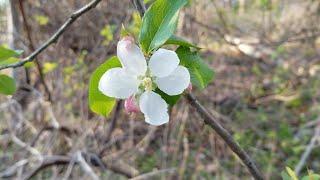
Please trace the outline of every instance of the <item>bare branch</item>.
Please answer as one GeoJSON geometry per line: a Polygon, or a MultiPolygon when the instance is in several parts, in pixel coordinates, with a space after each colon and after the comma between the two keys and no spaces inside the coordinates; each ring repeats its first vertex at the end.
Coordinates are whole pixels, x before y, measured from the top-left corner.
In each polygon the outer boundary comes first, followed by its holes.
{"type": "Polygon", "coordinates": [[[317,142],[320,142],[320,124],[319,122],[314,131],[314,134],[305,150],[301,157],[299,162],[295,168],[295,172],[298,176],[299,175],[304,166],[310,155],[316,145],[317,142]]]}
{"type": "Polygon", "coordinates": [[[92,169],[87,163],[83,157],[81,151],[79,151],[77,152],[75,157],[77,162],[83,170],[83,171],[89,175],[90,175],[93,180],[98,180],[99,178],[94,172],[92,169]]]}
{"type": "Polygon", "coordinates": [[[245,165],[254,178],[258,180],[262,180],[264,179],[261,173],[256,166],[254,162],[251,158],[239,145],[233,138],[229,132],[204,108],[192,94],[186,94],[186,97],[192,107],[196,109],[196,110],[200,115],[203,119],[205,123],[215,130],[218,135],[222,138],[234,153],[238,155],[238,156],[245,165]]]}
{"type": "Polygon", "coordinates": [[[146,9],[143,2],[140,0],[131,0],[131,1],[139,13],[142,18],[144,14],[146,10],[146,9]]]}
{"type": "Polygon", "coordinates": [[[120,112],[122,104],[122,100],[119,100],[116,105],[115,111],[112,117],[111,122],[108,128],[107,134],[105,139],[107,143],[109,141],[110,141],[111,136],[114,129],[116,125],[116,122],[119,117],[120,112]]]}
{"type": "Polygon", "coordinates": [[[22,178],[23,180],[27,180],[35,176],[41,170],[54,165],[64,165],[69,164],[72,158],[65,156],[56,155],[54,156],[47,156],[43,157],[43,160],[41,164],[39,165],[34,169],[30,171],[27,175],[22,178]]]}
{"type": "Polygon", "coordinates": [[[27,57],[23,59],[23,60],[13,64],[1,66],[0,69],[1,70],[9,68],[15,68],[20,67],[29,62],[30,62],[34,61],[37,56],[46,49],[52,44],[56,42],[59,38],[66,30],[71,24],[81,16],[98,5],[101,1],[102,0],[94,0],[84,6],[73,13],[71,15],[67,20],[51,37],[43,44],[37,49],[33,52],[27,57]]]}
{"type": "Polygon", "coordinates": [[[13,165],[6,169],[5,171],[1,172],[0,173],[0,178],[8,178],[13,176],[18,170],[20,168],[25,165],[29,162],[27,159],[23,159],[17,162],[13,165]]]}
{"type": "Polygon", "coordinates": [[[171,174],[172,174],[176,172],[176,168],[171,168],[167,169],[163,169],[155,171],[150,172],[148,173],[142,174],[133,178],[129,179],[132,180],[144,180],[153,179],[153,177],[158,175],[166,173],[171,174]]]}

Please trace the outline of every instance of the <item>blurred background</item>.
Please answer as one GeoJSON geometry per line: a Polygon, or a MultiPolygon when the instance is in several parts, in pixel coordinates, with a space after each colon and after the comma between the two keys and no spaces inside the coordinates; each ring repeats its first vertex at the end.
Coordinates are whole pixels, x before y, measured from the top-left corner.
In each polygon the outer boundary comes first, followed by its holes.
{"type": "MultiPolygon", "coordinates": [[[[103,0],[97,7],[84,15],[71,26],[57,42],[39,55],[35,63],[29,63],[26,67],[11,71],[0,71],[12,75],[18,80],[19,86],[17,93],[11,97],[0,96],[0,178],[23,179],[43,164],[43,158],[62,158],[61,163],[51,164],[33,174],[36,179],[91,179],[95,175],[103,179],[123,179],[140,175],[137,179],[251,179],[250,175],[237,157],[211,128],[205,125],[193,108],[182,98],[171,110],[170,123],[159,127],[153,127],[146,124],[141,114],[129,115],[123,109],[123,103],[119,102],[117,107],[108,119],[92,114],[88,108],[88,87],[90,75],[96,67],[115,54],[122,24],[134,35],[138,35],[141,18],[130,1],[103,0]]],[[[201,103],[231,132],[234,138],[249,154],[256,162],[266,179],[281,179],[281,173],[287,166],[301,176],[313,172],[320,172],[320,0],[190,0],[188,4],[180,13],[178,28],[176,34],[202,47],[200,54],[215,72],[215,78],[204,91],[192,90],[201,103]]],[[[15,49],[23,49],[25,57],[47,40],[64,22],[72,12],[89,2],[84,0],[0,0],[0,44],[5,44],[15,49]]],[[[144,1],[148,7],[152,0],[144,1]]]]}

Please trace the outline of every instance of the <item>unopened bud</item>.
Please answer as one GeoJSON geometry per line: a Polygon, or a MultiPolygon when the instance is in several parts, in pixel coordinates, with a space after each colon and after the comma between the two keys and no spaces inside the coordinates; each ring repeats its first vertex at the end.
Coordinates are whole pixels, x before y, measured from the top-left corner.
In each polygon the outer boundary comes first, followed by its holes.
{"type": "Polygon", "coordinates": [[[129,113],[135,113],[140,112],[140,110],[137,104],[134,96],[131,96],[125,100],[124,104],[125,110],[129,113]]]}
{"type": "Polygon", "coordinates": [[[193,89],[191,82],[187,88],[187,91],[191,93],[192,91],[192,87],[193,89]]]}
{"type": "Polygon", "coordinates": [[[134,38],[130,36],[126,36],[122,38],[118,43],[118,50],[125,51],[131,50],[129,49],[132,48],[134,44],[134,38]]]}

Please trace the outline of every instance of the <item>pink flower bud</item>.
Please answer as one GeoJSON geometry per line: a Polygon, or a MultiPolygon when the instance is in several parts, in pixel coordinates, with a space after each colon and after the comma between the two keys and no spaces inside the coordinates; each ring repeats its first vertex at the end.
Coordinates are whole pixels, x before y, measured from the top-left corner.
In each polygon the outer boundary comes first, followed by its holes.
{"type": "Polygon", "coordinates": [[[191,93],[192,91],[192,87],[193,89],[191,82],[187,88],[187,91],[191,93]]]}
{"type": "Polygon", "coordinates": [[[125,37],[120,40],[122,41],[120,41],[123,46],[126,50],[129,50],[132,46],[134,43],[134,38],[130,36],[125,36],[125,37]]]}
{"type": "Polygon", "coordinates": [[[134,42],[134,38],[130,36],[126,36],[121,39],[124,41],[134,42]]]}
{"type": "Polygon", "coordinates": [[[135,113],[140,112],[140,110],[137,104],[136,103],[135,97],[133,96],[131,96],[125,100],[124,104],[125,110],[129,113],[135,113]]]}

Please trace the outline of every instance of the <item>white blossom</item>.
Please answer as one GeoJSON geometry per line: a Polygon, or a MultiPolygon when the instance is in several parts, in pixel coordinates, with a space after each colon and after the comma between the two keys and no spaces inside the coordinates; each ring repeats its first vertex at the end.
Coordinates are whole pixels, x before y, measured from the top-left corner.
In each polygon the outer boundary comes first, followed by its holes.
{"type": "Polygon", "coordinates": [[[190,75],[188,69],[179,65],[180,61],[176,53],[173,51],[161,48],[155,51],[148,61],[148,63],[141,50],[134,42],[133,38],[129,37],[126,37],[118,42],[117,49],[117,55],[122,65],[122,68],[114,68],[110,69],[103,74],[99,82],[99,90],[107,96],[122,99],[135,99],[138,101],[138,105],[142,113],[144,114],[146,122],[152,125],[161,125],[169,121],[168,106],[164,99],[158,94],[153,91],[158,88],[165,93],[171,96],[180,94],[190,85],[190,75]]]}

